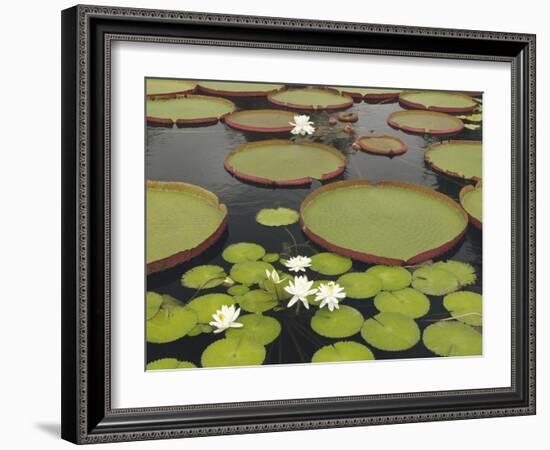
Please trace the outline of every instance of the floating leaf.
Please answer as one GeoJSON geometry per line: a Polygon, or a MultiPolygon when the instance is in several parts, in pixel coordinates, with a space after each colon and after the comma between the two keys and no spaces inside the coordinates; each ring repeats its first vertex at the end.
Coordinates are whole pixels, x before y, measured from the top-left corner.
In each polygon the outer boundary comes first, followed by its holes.
{"type": "Polygon", "coordinates": [[[411,273],[405,268],[398,266],[377,265],[367,270],[366,273],[376,276],[382,283],[382,289],[388,291],[398,290],[403,289],[409,286],[411,281],[411,273]]]}
{"type": "Polygon", "coordinates": [[[257,109],[253,110],[242,110],[234,112],[224,117],[224,120],[227,125],[240,130],[261,133],[276,133],[289,132],[295,127],[289,123],[294,120],[295,113],[289,111],[274,109],[257,109]]]}
{"type": "Polygon", "coordinates": [[[464,127],[463,121],[449,114],[434,111],[412,110],[398,111],[390,114],[387,121],[390,126],[400,129],[410,133],[434,135],[448,135],[460,132],[464,127]]]}
{"type": "Polygon", "coordinates": [[[235,285],[230,287],[227,291],[227,293],[233,296],[240,296],[245,294],[250,291],[249,287],[245,285],[235,285]]]}
{"type": "Polygon", "coordinates": [[[400,94],[399,99],[399,103],[403,106],[410,108],[422,110],[437,111],[447,113],[454,113],[454,114],[471,112],[477,107],[477,103],[469,95],[439,91],[409,91],[400,94]]]}
{"type": "Polygon", "coordinates": [[[279,226],[283,226],[290,225],[296,223],[299,219],[299,213],[295,210],[288,208],[281,207],[277,208],[269,208],[263,209],[258,212],[256,216],[256,221],[262,225],[274,227],[279,226]]]}
{"type": "Polygon", "coordinates": [[[434,170],[444,173],[450,176],[468,180],[477,179],[481,179],[482,175],[482,145],[481,141],[456,141],[451,141],[432,144],[428,150],[424,153],[424,160],[431,165],[434,170]]]}
{"type": "Polygon", "coordinates": [[[154,292],[147,292],[146,297],[146,320],[148,320],[155,316],[159,310],[163,301],[162,295],[154,292]]]}
{"type": "Polygon", "coordinates": [[[460,203],[468,215],[472,224],[479,229],[482,229],[482,203],[483,201],[482,186],[481,182],[477,182],[475,186],[469,185],[463,187],[459,193],[460,203]]]}
{"type": "Polygon", "coordinates": [[[389,292],[385,291],[380,293],[375,297],[374,302],[375,307],[381,312],[391,312],[400,313],[412,318],[418,318],[427,314],[430,308],[430,302],[426,295],[412,288],[403,289],[389,292]]]}
{"type": "Polygon", "coordinates": [[[366,152],[379,155],[392,156],[400,155],[406,153],[408,148],[407,144],[400,139],[392,136],[362,136],[357,139],[356,142],[360,149],[366,152]]]}
{"type": "Polygon", "coordinates": [[[243,324],[243,328],[231,328],[227,330],[226,335],[227,338],[239,338],[243,337],[256,342],[264,346],[269,344],[275,340],[279,335],[281,331],[281,325],[277,319],[259,314],[247,314],[238,318],[238,322],[243,324]]]}
{"type": "Polygon", "coordinates": [[[236,299],[230,295],[217,293],[200,296],[190,301],[186,306],[196,312],[198,323],[207,324],[213,320],[212,315],[216,313],[223,305],[230,306],[237,303],[236,299]]]}
{"type": "Polygon", "coordinates": [[[413,319],[403,314],[391,312],[381,312],[364,322],[361,332],[362,337],[371,345],[381,350],[388,351],[402,351],[413,347],[420,339],[420,331],[417,325],[413,319]]]}
{"type": "Polygon", "coordinates": [[[311,270],[315,271],[321,274],[330,276],[343,274],[352,268],[352,261],[350,258],[333,253],[323,252],[325,253],[319,253],[311,257],[311,270]]]}
{"type": "Polygon", "coordinates": [[[332,338],[343,338],[351,336],[357,333],[361,328],[364,319],[360,312],[354,308],[344,305],[340,305],[339,308],[331,312],[327,308],[320,309],[314,314],[311,320],[311,328],[317,333],[322,336],[332,338]]]}
{"type": "Polygon", "coordinates": [[[270,279],[266,279],[259,283],[260,287],[271,294],[275,297],[279,299],[289,299],[293,296],[285,290],[285,287],[289,286],[290,281],[294,280],[294,276],[280,271],[277,271],[279,275],[281,282],[277,284],[270,279]]]}
{"type": "Polygon", "coordinates": [[[344,109],[352,105],[353,101],[351,97],[345,96],[338,91],[330,88],[305,87],[303,88],[287,88],[272,93],[268,96],[268,100],[273,104],[291,109],[298,109],[302,110],[307,109],[311,110],[330,109],[344,109]]]}
{"type": "Polygon", "coordinates": [[[181,278],[181,284],[187,288],[198,289],[209,289],[218,286],[222,284],[227,275],[222,267],[215,265],[201,265],[193,268],[184,273],[181,278]]]}
{"type": "Polygon", "coordinates": [[[197,315],[195,311],[185,306],[173,306],[165,307],[164,304],[154,317],[146,321],[146,334],[147,342],[154,343],[165,343],[174,341],[183,337],[190,331],[191,331],[197,322],[197,315]]]}
{"type": "Polygon", "coordinates": [[[261,313],[269,310],[273,308],[277,305],[277,300],[273,294],[261,289],[255,289],[257,290],[252,290],[239,297],[238,300],[239,304],[243,310],[254,313],[261,313]]]}
{"type": "Polygon", "coordinates": [[[269,263],[274,263],[278,261],[279,259],[279,254],[277,253],[267,253],[262,259],[262,261],[269,263]]]}
{"type": "Polygon", "coordinates": [[[452,260],[442,261],[438,262],[433,265],[434,268],[443,269],[453,274],[457,278],[459,282],[461,287],[470,285],[476,282],[477,277],[475,271],[474,267],[470,264],[464,262],[452,260]]]}
{"type": "Polygon", "coordinates": [[[187,80],[171,79],[146,79],[146,96],[158,96],[172,94],[172,95],[193,92],[197,86],[196,82],[187,80]]]}
{"type": "Polygon", "coordinates": [[[271,92],[278,90],[285,86],[281,84],[265,83],[237,82],[227,81],[201,81],[198,83],[201,90],[209,94],[245,97],[249,97],[264,96],[271,92]]]}
{"type": "Polygon", "coordinates": [[[235,264],[231,269],[230,274],[231,278],[237,282],[248,285],[257,284],[267,278],[266,271],[270,271],[275,270],[271,264],[261,261],[249,261],[235,264]]]}
{"type": "Polygon", "coordinates": [[[460,286],[458,279],[449,271],[434,266],[436,265],[429,265],[418,268],[414,271],[412,277],[412,287],[428,295],[441,296],[457,290],[460,286]]]}
{"type": "Polygon", "coordinates": [[[331,362],[362,361],[360,360],[374,360],[375,358],[371,350],[367,346],[351,341],[341,341],[328,345],[321,348],[315,352],[312,358],[312,363],[331,362]]]}
{"type": "Polygon", "coordinates": [[[261,365],[265,358],[266,352],[264,346],[252,340],[241,337],[239,338],[226,338],[215,341],[206,348],[202,354],[201,359],[201,365],[204,367],[221,367],[261,365]]]}
{"type": "Polygon", "coordinates": [[[472,327],[464,323],[453,321],[440,321],[426,327],[423,334],[423,343],[432,352],[440,356],[464,356],[481,355],[482,351],[482,335],[472,327]]]}
{"type": "Polygon", "coordinates": [[[343,288],[347,297],[355,299],[364,299],[373,297],[379,293],[382,287],[382,283],[380,279],[374,275],[362,272],[353,272],[351,273],[347,273],[339,277],[337,281],[343,288]]]}
{"type": "Polygon", "coordinates": [[[266,254],[265,250],[262,246],[252,243],[243,242],[230,245],[224,250],[222,254],[222,258],[226,261],[230,263],[238,263],[250,261],[255,261],[260,259],[266,254]]]}
{"type": "Polygon", "coordinates": [[[443,305],[451,314],[455,318],[460,321],[473,326],[482,326],[482,296],[477,293],[466,291],[462,291],[460,292],[456,292],[446,295],[443,300],[443,305]]]}
{"type": "Polygon", "coordinates": [[[188,332],[187,336],[197,336],[203,333],[211,333],[213,330],[212,326],[205,324],[197,324],[192,330],[188,332]]]}
{"type": "Polygon", "coordinates": [[[199,95],[186,95],[170,98],[147,99],[146,109],[147,123],[154,124],[163,120],[171,126],[175,123],[179,125],[194,124],[192,125],[217,123],[218,119],[236,109],[235,104],[228,100],[221,98],[199,95]]]}
{"type": "Polygon", "coordinates": [[[196,365],[191,362],[187,361],[180,361],[175,358],[162,358],[151,362],[146,365],[146,370],[166,370],[188,368],[196,368],[196,365]]]}
{"type": "Polygon", "coordinates": [[[476,130],[480,128],[482,126],[478,124],[466,123],[468,124],[464,124],[464,127],[470,130],[476,130]]]}

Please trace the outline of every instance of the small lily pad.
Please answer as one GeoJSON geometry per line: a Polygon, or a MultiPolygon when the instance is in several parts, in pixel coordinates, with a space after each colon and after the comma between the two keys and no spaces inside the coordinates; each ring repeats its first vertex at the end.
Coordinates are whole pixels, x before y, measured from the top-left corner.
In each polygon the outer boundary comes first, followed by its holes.
{"type": "Polygon", "coordinates": [[[457,290],[460,286],[458,279],[449,271],[434,266],[436,265],[422,266],[413,272],[412,281],[412,287],[428,295],[441,296],[457,290]]]}
{"type": "Polygon", "coordinates": [[[457,321],[440,321],[430,325],[424,330],[423,337],[423,343],[432,352],[440,356],[469,356],[482,354],[482,335],[471,326],[457,321]]]}
{"type": "Polygon", "coordinates": [[[275,340],[279,335],[281,331],[281,325],[277,319],[259,314],[249,314],[239,317],[238,321],[244,326],[238,329],[232,328],[227,330],[226,335],[227,338],[239,338],[243,337],[256,342],[264,346],[269,344],[275,340]]]}
{"type": "Polygon", "coordinates": [[[333,253],[323,252],[315,255],[311,258],[312,262],[311,266],[311,270],[315,271],[321,274],[330,276],[343,274],[352,268],[352,261],[350,258],[333,253]]]}
{"type": "Polygon", "coordinates": [[[391,312],[400,313],[412,318],[418,318],[427,314],[430,308],[430,302],[427,296],[421,292],[411,288],[404,288],[404,289],[393,291],[384,291],[380,293],[375,297],[374,302],[375,307],[381,312],[391,312]]]}
{"type": "Polygon", "coordinates": [[[453,274],[457,278],[459,282],[461,287],[470,285],[476,282],[477,277],[473,266],[467,263],[459,261],[450,260],[448,261],[441,261],[434,264],[433,267],[443,269],[453,274]]]}
{"type": "Polygon", "coordinates": [[[266,271],[270,271],[275,270],[271,264],[261,261],[248,261],[235,264],[231,269],[230,274],[231,278],[237,282],[248,285],[257,284],[266,279],[266,271]]]}
{"type": "Polygon", "coordinates": [[[451,293],[443,298],[443,305],[451,314],[456,319],[469,325],[476,326],[482,326],[482,297],[479,293],[465,291],[451,293]]]}
{"type": "Polygon", "coordinates": [[[280,207],[275,209],[268,208],[260,210],[256,216],[256,221],[261,225],[273,227],[290,225],[296,223],[299,219],[299,213],[295,210],[288,208],[280,207]]]}
{"type": "Polygon", "coordinates": [[[197,336],[203,333],[211,333],[213,330],[211,326],[206,324],[197,324],[192,330],[188,332],[187,336],[197,336]]]}
{"type": "Polygon", "coordinates": [[[245,294],[250,291],[249,287],[245,285],[235,285],[228,288],[227,293],[233,296],[240,296],[245,294]]]}
{"type": "Polygon", "coordinates": [[[411,273],[405,268],[398,266],[377,265],[372,267],[365,272],[375,276],[382,282],[382,289],[386,291],[390,291],[403,289],[409,286],[411,281],[411,273]]]}
{"type": "Polygon", "coordinates": [[[351,336],[359,332],[363,323],[364,319],[360,312],[354,308],[344,305],[340,305],[339,308],[331,312],[327,308],[320,309],[314,314],[311,320],[311,328],[317,333],[322,336],[332,338],[343,338],[351,336]]]}
{"type": "Polygon", "coordinates": [[[275,307],[278,303],[275,297],[272,293],[260,289],[256,289],[248,292],[238,298],[238,302],[242,309],[249,312],[256,313],[261,313],[269,310],[275,307]]]}
{"type": "Polygon", "coordinates": [[[365,321],[361,330],[361,334],[365,341],[378,349],[386,351],[402,351],[413,347],[420,339],[420,331],[418,326],[413,319],[403,314],[391,312],[382,312],[365,321]]]}
{"type": "Polygon", "coordinates": [[[237,303],[236,299],[230,295],[217,293],[200,296],[190,301],[186,306],[196,312],[197,316],[197,323],[206,324],[213,320],[212,315],[224,305],[230,306],[237,303]]]}
{"type": "Polygon", "coordinates": [[[382,283],[380,279],[374,275],[362,272],[351,272],[343,275],[338,278],[337,283],[343,287],[347,297],[355,299],[365,299],[373,297],[379,293],[382,287],[382,283]]]}
{"type": "Polygon", "coordinates": [[[160,309],[163,301],[162,295],[154,292],[147,292],[146,299],[146,321],[154,317],[160,309]]]}
{"type": "Polygon", "coordinates": [[[196,368],[196,365],[191,362],[187,361],[180,361],[175,358],[162,358],[151,362],[146,365],[146,370],[166,370],[188,368],[196,368]]]}
{"type": "Polygon", "coordinates": [[[352,341],[340,341],[333,344],[328,345],[321,348],[315,352],[312,358],[312,363],[331,362],[343,362],[350,361],[373,360],[375,359],[374,355],[370,349],[366,346],[352,341]]]}
{"type": "Polygon", "coordinates": [[[222,256],[224,260],[230,263],[238,263],[250,261],[256,261],[262,258],[266,253],[264,248],[257,244],[244,242],[243,242],[230,245],[223,251],[222,256]]]}
{"type": "Polygon", "coordinates": [[[197,313],[191,309],[185,306],[174,306],[164,307],[167,305],[162,305],[159,311],[151,319],[146,321],[146,336],[147,342],[154,343],[165,343],[174,341],[183,337],[190,331],[191,331],[197,322],[197,313]]]}
{"type": "Polygon", "coordinates": [[[269,263],[274,263],[278,261],[279,259],[279,254],[277,253],[267,253],[262,259],[262,261],[269,263]]]}
{"type": "Polygon", "coordinates": [[[201,265],[193,268],[184,273],[181,278],[181,284],[187,288],[198,289],[208,289],[213,288],[222,284],[227,275],[222,267],[215,265],[201,265]]]}
{"type": "Polygon", "coordinates": [[[217,367],[246,366],[261,365],[265,358],[266,352],[264,346],[254,341],[242,337],[238,338],[226,338],[218,340],[209,345],[204,351],[201,356],[201,363],[203,367],[217,367]]]}

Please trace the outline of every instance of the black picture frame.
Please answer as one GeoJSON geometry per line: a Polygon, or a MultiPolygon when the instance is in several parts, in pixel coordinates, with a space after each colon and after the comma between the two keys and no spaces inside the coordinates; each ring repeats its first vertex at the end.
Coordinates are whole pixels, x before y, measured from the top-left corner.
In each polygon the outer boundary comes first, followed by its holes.
{"type": "Polygon", "coordinates": [[[535,35],[525,34],[259,17],[79,5],[62,11],[62,438],[79,444],[90,443],[322,428],[535,414],[535,35]],[[326,52],[336,52],[509,62],[512,70],[512,370],[510,387],[423,393],[320,398],[174,407],[157,407],[119,410],[111,408],[110,296],[110,44],[116,40],[173,43],[179,42],[326,52]]]}

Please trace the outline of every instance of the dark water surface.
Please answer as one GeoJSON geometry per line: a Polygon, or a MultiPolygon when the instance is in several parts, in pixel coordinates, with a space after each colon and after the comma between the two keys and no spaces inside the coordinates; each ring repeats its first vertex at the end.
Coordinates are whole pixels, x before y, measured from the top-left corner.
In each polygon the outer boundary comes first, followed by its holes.
{"type": "MultiPolygon", "coordinates": [[[[256,223],[255,216],[260,209],[282,206],[298,210],[305,196],[320,186],[321,182],[314,182],[309,186],[293,188],[275,188],[248,184],[233,177],[223,168],[225,154],[240,144],[264,139],[279,138],[290,139],[290,134],[259,134],[242,132],[220,123],[214,126],[191,128],[147,128],[146,169],[147,180],[178,181],[199,185],[215,193],[228,208],[228,229],[220,241],[197,258],[169,270],[147,277],[147,290],[171,295],[184,302],[196,293],[180,285],[180,277],[189,268],[203,264],[214,264],[224,267],[228,273],[231,266],[221,258],[221,251],[229,244],[240,242],[253,242],[262,245],[269,252],[281,253],[284,243],[290,243],[290,238],[283,228],[265,227],[256,223]]],[[[435,172],[424,164],[423,151],[428,145],[441,139],[407,134],[389,127],[385,121],[390,113],[403,109],[397,103],[385,104],[368,104],[363,102],[354,104],[347,112],[357,112],[360,120],[353,125],[357,133],[353,137],[337,131],[344,124],[328,127],[327,120],[331,114],[324,112],[308,113],[316,128],[325,127],[327,134],[320,141],[338,148],[349,157],[347,169],[342,175],[328,182],[346,179],[366,179],[373,181],[393,179],[417,183],[433,188],[457,200],[460,189],[467,183],[435,172]],[[353,151],[350,146],[358,135],[394,135],[408,143],[409,149],[404,155],[392,158],[353,151]]],[[[309,362],[314,352],[323,346],[338,341],[317,335],[310,327],[309,322],[317,307],[311,307],[309,312],[302,307],[298,316],[295,307],[276,312],[270,311],[263,314],[278,318],[282,326],[281,336],[266,347],[267,353],[265,364],[302,363],[309,362]]],[[[181,339],[167,344],[146,344],[147,362],[166,357],[190,361],[200,367],[200,355],[207,345],[222,336],[210,333],[181,339]]],[[[467,289],[481,293],[482,273],[482,247],[481,232],[469,225],[464,239],[450,252],[436,260],[454,259],[470,263],[475,267],[478,281],[467,289]]],[[[369,346],[377,359],[434,357],[420,342],[411,349],[398,352],[384,352],[365,344],[359,333],[343,340],[353,340],[369,346]]],[[[434,321],[451,316],[442,306],[442,297],[430,297],[431,307],[428,315],[416,320],[421,330],[434,321]]],[[[359,310],[366,319],[378,313],[372,299],[362,300],[345,299],[343,303],[359,310]]],[[[240,109],[274,108],[265,98],[233,100],[240,109]]],[[[451,139],[481,140],[481,129],[475,131],[465,130],[451,139]]],[[[307,241],[298,224],[287,227],[299,243],[307,241]]],[[[353,271],[363,271],[371,265],[354,262],[353,271]]],[[[201,293],[225,293],[227,288],[221,286],[201,293]]],[[[301,254],[311,255],[313,251],[305,249],[301,254]]],[[[319,275],[321,279],[338,278],[319,275]]],[[[326,250],[311,244],[318,251],[326,250]]]]}

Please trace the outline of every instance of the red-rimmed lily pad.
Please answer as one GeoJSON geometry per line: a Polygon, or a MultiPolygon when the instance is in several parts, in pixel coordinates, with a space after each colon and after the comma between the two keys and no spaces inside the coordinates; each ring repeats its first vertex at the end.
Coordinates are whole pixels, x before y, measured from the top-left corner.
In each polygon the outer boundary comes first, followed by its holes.
{"type": "Polygon", "coordinates": [[[294,120],[295,113],[283,110],[271,109],[260,109],[256,110],[244,110],[234,112],[224,117],[225,123],[233,128],[245,131],[263,133],[272,133],[289,132],[295,127],[289,123],[294,120]]]}
{"type": "Polygon", "coordinates": [[[370,103],[385,101],[386,102],[396,101],[402,91],[401,89],[370,88],[360,87],[342,87],[334,86],[333,88],[345,95],[352,97],[354,100],[359,101],[364,100],[370,103]]]}
{"type": "Polygon", "coordinates": [[[226,227],[227,208],[220,203],[216,195],[200,187],[186,183],[150,181],[147,184],[147,236],[146,251],[147,272],[152,273],[169,268],[188,260],[200,254],[218,240],[222,235],[226,227]]]}
{"type": "Polygon", "coordinates": [[[399,104],[408,108],[433,111],[456,114],[468,113],[474,110],[478,105],[470,96],[458,93],[422,91],[410,91],[399,94],[399,104]]]}
{"type": "Polygon", "coordinates": [[[198,84],[201,91],[210,94],[233,97],[258,97],[264,96],[272,92],[282,89],[285,86],[281,84],[265,83],[235,82],[225,81],[200,81],[198,84]]]}
{"type": "Polygon", "coordinates": [[[387,123],[394,128],[400,129],[406,132],[416,134],[449,135],[460,132],[464,127],[464,123],[459,119],[449,114],[432,111],[414,110],[408,110],[404,111],[398,111],[389,115],[387,123]]]}
{"type": "Polygon", "coordinates": [[[179,94],[189,94],[194,92],[197,86],[197,82],[189,80],[167,79],[146,79],[146,94],[148,98],[165,98],[174,97],[179,94]]]}
{"type": "Polygon", "coordinates": [[[431,145],[424,154],[424,160],[435,170],[453,177],[469,180],[480,180],[482,177],[482,145],[481,141],[466,141],[452,140],[446,142],[438,143],[431,145]]]}
{"type": "Polygon", "coordinates": [[[358,138],[356,142],[363,151],[374,154],[388,156],[395,156],[403,154],[407,151],[408,147],[406,143],[400,139],[392,136],[385,136],[363,136],[358,138]]]}
{"type": "Polygon", "coordinates": [[[302,203],[300,224],[305,234],[320,246],[357,260],[378,264],[398,265],[407,264],[417,264],[444,253],[454,247],[464,235],[468,221],[466,214],[458,204],[445,195],[420,185],[395,181],[383,181],[375,184],[364,180],[346,180],[332,183],[317,189],[308,195],[302,203]]]}
{"type": "Polygon", "coordinates": [[[268,100],[273,104],[291,109],[304,110],[335,110],[348,108],[353,105],[353,99],[346,95],[342,95],[338,90],[330,88],[306,87],[304,88],[295,88],[285,89],[272,93],[268,96],[268,100]]]}
{"type": "Polygon", "coordinates": [[[346,162],[346,157],[334,147],[314,142],[302,142],[296,143],[289,140],[279,140],[275,139],[254,142],[241,145],[227,155],[224,162],[226,170],[241,179],[261,184],[288,186],[310,184],[314,179],[321,180],[326,180],[337,176],[345,170],[346,162]]]}
{"type": "Polygon", "coordinates": [[[482,183],[478,182],[475,186],[468,185],[462,188],[459,195],[461,205],[469,216],[470,222],[477,228],[481,230],[482,228],[482,183]]]}

